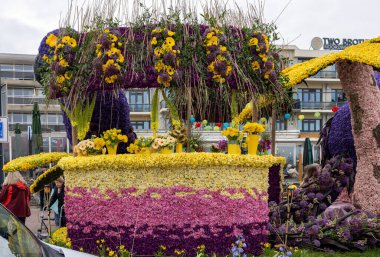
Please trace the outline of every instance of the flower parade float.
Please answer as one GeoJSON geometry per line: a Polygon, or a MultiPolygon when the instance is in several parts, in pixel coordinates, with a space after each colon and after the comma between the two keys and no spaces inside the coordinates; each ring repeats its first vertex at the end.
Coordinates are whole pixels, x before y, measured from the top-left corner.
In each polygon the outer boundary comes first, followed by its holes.
{"type": "MultiPolygon", "coordinates": [[[[66,180],[66,199],[67,231],[72,247],[95,253],[98,247],[96,241],[100,240],[113,249],[122,243],[132,254],[151,255],[163,244],[169,255],[183,250],[188,253],[195,253],[198,245],[204,245],[207,253],[227,254],[229,247],[238,234],[246,240],[245,249],[256,255],[261,253],[264,244],[268,239],[268,222],[271,217],[271,226],[282,226],[281,222],[286,221],[285,234],[305,222],[309,214],[316,216],[331,203],[331,191],[321,196],[314,185],[313,192],[298,190],[300,210],[293,227],[289,220],[290,210],[286,207],[287,215],[276,217],[268,207],[268,198],[280,206],[279,198],[281,177],[280,169],[285,160],[280,157],[252,155],[258,139],[254,134],[261,133],[264,128],[254,123],[245,125],[244,132],[249,133],[247,143],[256,142],[248,155],[241,155],[235,141],[242,135],[237,128],[249,119],[257,122],[259,113],[266,117],[288,112],[289,94],[291,87],[336,61],[340,77],[351,104],[353,132],[357,156],[356,178],[354,194],[363,210],[378,213],[379,209],[379,113],[364,105],[379,106],[379,91],[371,79],[372,67],[379,68],[379,38],[348,48],[341,52],[312,60],[280,71],[282,67],[278,49],[272,43],[277,38],[272,27],[243,13],[236,19],[233,12],[221,12],[217,15],[206,8],[200,23],[195,13],[178,13],[172,10],[186,10],[176,5],[169,13],[158,10],[150,12],[139,5],[134,7],[135,15],[122,26],[113,21],[114,7],[106,14],[101,12],[86,17],[78,32],[67,26],[51,32],[43,39],[36,62],[36,67],[47,97],[51,99],[58,98],[71,126],[72,145],[77,146],[74,156],[59,159],[56,170],[49,172],[49,177],[64,172],[66,180]],[[102,114],[102,107],[111,106],[108,116],[112,117],[124,100],[122,90],[132,88],[156,88],[152,98],[151,119],[152,139],[135,140],[129,121],[127,105],[121,108],[116,120],[124,119],[122,123],[96,118],[95,112],[102,114]],[[229,154],[203,153],[181,153],[181,144],[187,144],[188,152],[191,129],[191,114],[197,119],[218,122],[232,121],[232,126],[221,132],[229,139],[229,154]],[[170,130],[167,136],[158,136],[160,96],[166,104],[170,117],[170,130]],[[117,142],[126,143],[125,148],[130,154],[113,155],[117,142]],[[314,209],[314,201],[321,201],[320,205],[314,209]],[[368,90],[359,90],[360,85],[368,90]]],[[[325,176],[319,184],[325,181],[339,194],[346,179],[341,173],[351,174],[351,160],[344,160],[332,180],[330,167],[325,167],[325,176]]],[[[305,244],[322,244],[313,233],[318,229],[313,226],[305,244]]],[[[301,231],[294,231],[294,235],[310,229],[301,226],[301,231]]]]}

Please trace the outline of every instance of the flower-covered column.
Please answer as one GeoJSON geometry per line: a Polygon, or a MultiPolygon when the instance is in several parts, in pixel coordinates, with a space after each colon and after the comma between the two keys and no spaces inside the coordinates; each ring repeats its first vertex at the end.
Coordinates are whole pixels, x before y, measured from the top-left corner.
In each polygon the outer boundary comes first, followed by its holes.
{"type": "Polygon", "coordinates": [[[354,139],[357,157],[357,168],[356,179],[354,187],[354,200],[365,210],[374,213],[380,214],[380,111],[380,92],[373,77],[373,70],[371,66],[355,62],[343,61],[338,61],[337,67],[343,88],[349,99],[351,112],[351,120],[354,139]]]}

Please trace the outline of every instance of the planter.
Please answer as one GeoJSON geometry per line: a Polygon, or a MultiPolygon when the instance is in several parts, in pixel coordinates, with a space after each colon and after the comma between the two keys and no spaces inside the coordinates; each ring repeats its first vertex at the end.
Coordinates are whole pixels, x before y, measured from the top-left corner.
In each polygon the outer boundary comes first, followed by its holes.
{"type": "Polygon", "coordinates": [[[228,154],[235,154],[239,155],[241,154],[241,150],[239,144],[238,145],[236,141],[231,141],[233,142],[229,142],[228,145],[228,154]]]}
{"type": "Polygon", "coordinates": [[[164,147],[160,149],[160,153],[163,154],[169,154],[173,153],[173,149],[168,147],[164,147]]]}
{"type": "Polygon", "coordinates": [[[259,141],[260,137],[260,135],[259,135],[252,134],[247,136],[247,140],[246,140],[248,147],[248,154],[251,155],[256,155],[259,141]]]}
{"type": "Polygon", "coordinates": [[[117,154],[117,150],[118,144],[114,145],[110,145],[106,146],[107,150],[109,155],[115,155],[117,154]]]}
{"type": "Polygon", "coordinates": [[[176,146],[176,153],[182,153],[183,151],[183,144],[181,143],[177,143],[176,146]]]}

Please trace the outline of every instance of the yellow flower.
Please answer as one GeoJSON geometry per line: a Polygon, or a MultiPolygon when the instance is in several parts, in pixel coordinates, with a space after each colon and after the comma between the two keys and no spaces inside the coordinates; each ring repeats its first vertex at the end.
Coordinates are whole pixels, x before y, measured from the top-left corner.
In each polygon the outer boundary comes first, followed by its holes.
{"type": "Polygon", "coordinates": [[[222,52],[226,52],[227,50],[228,49],[224,46],[220,46],[220,51],[222,52]]]}
{"type": "Polygon", "coordinates": [[[46,57],[48,56],[44,54],[42,58],[47,64],[50,64],[51,63],[51,59],[50,61],[49,57],[46,57]]]}
{"type": "Polygon", "coordinates": [[[175,73],[175,69],[174,68],[170,66],[166,66],[166,71],[169,75],[173,75],[175,73]]]}
{"type": "Polygon", "coordinates": [[[175,32],[174,32],[170,30],[169,29],[167,33],[169,37],[171,37],[175,35],[175,32]]]}
{"type": "Polygon", "coordinates": [[[63,67],[68,67],[69,65],[67,61],[63,59],[62,58],[59,62],[59,65],[63,67]]]}
{"type": "Polygon", "coordinates": [[[297,189],[297,186],[293,184],[293,185],[288,186],[288,189],[293,190],[297,189]]]}
{"type": "Polygon", "coordinates": [[[266,248],[270,248],[271,247],[270,243],[265,243],[264,246],[266,248]]]}
{"type": "Polygon", "coordinates": [[[151,45],[157,45],[157,38],[155,37],[153,37],[151,41],[151,45]]]}
{"type": "Polygon", "coordinates": [[[161,60],[157,61],[157,62],[154,68],[155,68],[156,71],[159,72],[163,70],[164,70],[165,66],[165,64],[161,61],[163,60],[161,60]]]}
{"type": "Polygon", "coordinates": [[[164,245],[160,245],[160,249],[164,251],[166,251],[166,247],[164,245]]]}
{"type": "Polygon", "coordinates": [[[175,41],[172,37],[168,37],[165,39],[165,43],[170,46],[172,47],[175,46],[175,41]]]}
{"type": "Polygon", "coordinates": [[[257,70],[260,69],[260,65],[258,61],[254,61],[254,63],[253,61],[251,65],[253,70],[257,70]]]}
{"type": "Polygon", "coordinates": [[[72,78],[72,74],[70,73],[65,72],[67,73],[64,74],[65,78],[65,79],[70,80],[72,78]]]}
{"type": "Polygon", "coordinates": [[[206,37],[207,39],[211,39],[211,38],[213,35],[213,33],[209,33],[211,32],[207,33],[206,37]]]}
{"type": "Polygon", "coordinates": [[[249,42],[249,46],[254,46],[258,45],[258,39],[256,38],[251,38],[249,42]]]}
{"type": "Polygon", "coordinates": [[[109,256],[114,256],[114,254],[115,252],[111,250],[110,252],[109,250],[109,256]]]}
{"type": "Polygon", "coordinates": [[[61,41],[62,41],[62,43],[66,44],[70,41],[71,37],[69,36],[64,36],[61,41]]]}
{"type": "Polygon", "coordinates": [[[116,42],[118,40],[117,36],[116,36],[113,34],[109,34],[108,33],[107,38],[110,42],[116,42]]]}
{"type": "Polygon", "coordinates": [[[117,55],[121,54],[120,50],[114,47],[111,47],[110,50],[109,50],[105,53],[110,57],[113,55],[117,55]]]}
{"type": "Polygon", "coordinates": [[[65,77],[61,75],[57,76],[56,79],[57,83],[61,84],[65,81],[65,77]]]}
{"type": "Polygon", "coordinates": [[[69,39],[68,43],[72,48],[75,48],[77,46],[77,42],[74,38],[70,38],[70,41],[69,39]]]}
{"type": "Polygon", "coordinates": [[[85,250],[81,247],[80,249],[79,247],[79,251],[82,252],[85,250]]]}
{"type": "Polygon", "coordinates": [[[58,39],[57,36],[53,35],[55,34],[50,34],[46,39],[46,44],[50,47],[54,47],[56,46],[57,40],[58,39]]]}
{"type": "Polygon", "coordinates": [[[267,60],[267,55],[265,54],[259,54],[259,57],[263,60],[261,61],[266,62],[267,60]]]}
{"type": "Polygon", "coordinates": [[[106,83],[111,84],[116,82],[118,78],[118,76],[117,75],[113,75],[105,78],[106,83]]]}

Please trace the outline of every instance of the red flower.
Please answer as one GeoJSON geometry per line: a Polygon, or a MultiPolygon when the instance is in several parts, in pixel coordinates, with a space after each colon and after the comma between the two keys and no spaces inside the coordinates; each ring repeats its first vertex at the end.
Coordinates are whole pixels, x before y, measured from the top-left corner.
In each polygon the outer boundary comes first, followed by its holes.
{"type": "Polygon", "coordinates": [[[331,112],[335,112],[334,113],[338,111],[339,109],[339,107],[335,106],[333,106],[331,110],[333,111],[331,112]]]}
{"type": "Polygon", "coordinates": [[[201,127],[201,123],[200,122],[196,122],[195,127],[197,128],[201,127]]]}

